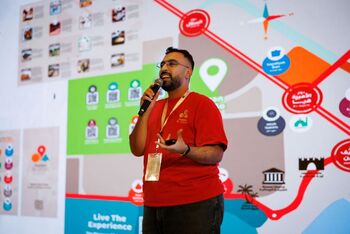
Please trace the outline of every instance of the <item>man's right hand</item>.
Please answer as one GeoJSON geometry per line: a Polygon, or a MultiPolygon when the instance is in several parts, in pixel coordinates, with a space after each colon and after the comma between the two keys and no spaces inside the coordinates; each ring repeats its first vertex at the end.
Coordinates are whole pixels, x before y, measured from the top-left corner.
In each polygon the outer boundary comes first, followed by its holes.
{"type": "Polygon", "coordinates": [[[140,105],[141,107],[143,103],[146,99],[147,100],[150,102],[150,106],[148,108],[145,112],[145,114],[150,113],[154,106],[156,101],[158,98],[160,94],[160,92],[154,93],[154,90],[153,92],[152,88],[154,84],[153,84],[145,91],[140,100],[140,105]]]}

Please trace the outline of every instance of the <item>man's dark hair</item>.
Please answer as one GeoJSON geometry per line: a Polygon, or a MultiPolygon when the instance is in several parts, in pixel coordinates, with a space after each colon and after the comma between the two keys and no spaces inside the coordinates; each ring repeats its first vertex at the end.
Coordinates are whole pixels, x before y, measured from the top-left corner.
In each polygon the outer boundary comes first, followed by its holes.
{"type": "Polygon", "coordinates": [[[174,48],[172,47],[168,47],[166,50],[165,54],[168,54],[173,52],[177,52],[183,54],[185,58],[187,58],[191,64],[192,70],[194,69],[194,61],[192,56],[187,50],[174,48]]]}

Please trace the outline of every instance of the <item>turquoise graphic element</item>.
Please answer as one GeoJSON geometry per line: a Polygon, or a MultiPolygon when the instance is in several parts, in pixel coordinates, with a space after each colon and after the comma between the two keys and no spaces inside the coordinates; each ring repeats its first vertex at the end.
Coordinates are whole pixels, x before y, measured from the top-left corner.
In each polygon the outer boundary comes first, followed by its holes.
{"type": "Polygon", "coordinates": [[[117,90],[118,88],[118,84],[115,82],[111,82],[113,83],[110,83],[108,87],[109,87],[109,90],[117,90]]]}
{"type": "Polygon", "coordinates": [[[10,211],[12,208],[12,201],[11,203],[10,199],[6,198],[3,203],[3,209],[6,211],[10,211]]]}
{"type": "Polygon", "coordinates": [[[9,157],[13,155],[14,151],[13,147],[10,145],[8,145],[5,150],[5,155],[9,157]]]}
{"type": "Polygon", "coordinates": [[[267,216],[263,212],[253,205],[249,203],[245,200],[237,199],[225,199],[224,208],[225,206],[224,219],[221,228],[221,233],[224,234],[240,233],[249,234],[254,234],[258,233],[256,229],[260,227],[267,221],[267,216]]]}
{"type": "Polygon", "coordinates": [[[133,88],[141,87],[139,86],[141,85],[139,80],[132,80],[130,83],[130,87],[133,88]]]}
{"type": "MultiPolygon", "coordinates": [[[[129,202],[86,199],[70,198],[66,198],[65,232],[65,234],[71,234],[92,232],[103,233],[119,233],[117,234],[130,233],[137,234],[139,233],[143,212],[143,206],[136,206],[129,202]]],[[[250,234],[257,233],[256,229],[262,226],[266,222],[267,217],[263,212],[253,205],[244,200],[238,199],[225,199],[225,210],[224,219],[221,228],[221,233],[224,234],[241,233],[250,234]]]]}
{"type": "Polygon", "coordinates": [[[89,233],[116,233],[120,234],[135,233],[133,234],[139,233],[139,223],[140,215],[142,211],[141,207],[132,204],[127,202],[84,199],[68,198],[66,199],[65,228],[65,234],[89,233]]]}
{"type": "Polygon", "coordinates": [[[294,124],[295,127],[299,127],[299,128],[303,127],[307,127],[308,125],[308,118],[306,117],[305,121],[301,119],[297,120],[294,124]]]}
{"type": "Polygon", "coordinates": [[[49,160],[49,158],[46,154],[40,159],[45,162],[49,160]]]}
{"type": "Polygon", "coordinates": [[[266,2],[264,6],[263,17],[266,18],[269,16],[268,7],[267,9],[267,5],[266,2]]]}
{"type": "Polygon", "coordinates": [[[304,230],[303,234],[315,234],[313,233],[322,234],[336,233],[339,234],[350,234],[350,229],[349,220],[350,202],[344,199],[341,199],[336,201],[323,210],[321,214],[320,213],[313,222],[304,230]]]}

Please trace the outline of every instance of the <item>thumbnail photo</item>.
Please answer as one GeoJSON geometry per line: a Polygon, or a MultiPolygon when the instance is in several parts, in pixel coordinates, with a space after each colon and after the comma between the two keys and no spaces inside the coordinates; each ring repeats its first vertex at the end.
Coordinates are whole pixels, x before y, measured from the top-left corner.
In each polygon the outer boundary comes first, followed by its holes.
{"type": "Polygon", "coordinates": [[[61,13],[61,9],[62,3],[61,5],[61,0],[51,0],[50,3],[50,15],[56,15],[61,13]]]}
{"type": "Polygon", "coordinates": [[[60,43],[53,43],[55,44],[50,44],[49,47],[49,55],[50,57],[59,56],[60,54],[60,43]]]}
{"type": "Polygon", "coordinates": [[[51,22],[49,26],[49,34],[50,36],[55,35],[56,35],[60,34],[61,30],[61,23],[59,21],[55,20],[56,21],[51,22]]]}
{"type": "Polygon", "coordinates": [[[118,30],[118,31],[112,33],[112,45],[117,45],[126,43],[125,42],[125,33],[124,29],[123,31],[118,30]]]}
{"type": "Polygon", "coordinates": [[[124,21],[126,16],[126,8],[123,6],[119,6],[121,7],[116,7],[113,9],[112,10],[112,22],[115,22],[124,21]]]}
{"type": "Polygon", "coordinates": [[[119,53],[115,54],[112,54],[111,57],[111,65],[112,69],[114,67],[118,67],[122,65],[124,65],[125,61],[125,54],[123,53],[119,53]]]}
{"type": "Polygon", "coordinates": [[[79,17],[79,29],[84,29],[91,28],[92,24],[92,15],[90,14],[86,14],[88,15],[83,15],[79,17]]]}
{"type": "Polygon", "coordinates": [[[79,52],[82,52],[91,50],[91,41],[90,37],[86,36],[81,36],[83,37],[79,38],[78,42],[78,46],[79,52]]]}
{"type": "Polygon", "coordinates": [[[25,68],[27,69],[21,69],[20,74],[20,80],[23,81],[27,81],[31,79],[32,74],[31,73],[31,69],[29,68],[25,68]]]}
{"type": "Polygon", "coordinates": [[[30,26],[25,26],[23,29],[23,40],[26,41],[31,40],[33,36],[33,28],[30,26]]]}
{"type": "Polygon", "coordinates": [[[52,64],[48,66],[48,77],[55,77],[59,76],[59,64],[52,64]]]}
{"type": "Polygon", "coordinates": [[[30,61],[32,58],[32,49],[30,48],[28,49],[23,49],[21,52],[22,56],[22,60],[23,62],[28,61],[30,61]]]}
{"type": "Polygon", "coordinates": [[[80,0],[80,6],[81,8],[91,6],[92,4],[92,0],[80,0]]]}
{"type": "Polygon", "coordinates": [[[33,19],[33,15],[34,11],[32,7],[30,7],[26,9],[23,9],[22,14],[22,21],[29,21],[33,19]]]}
{"type": "Polygon", "coordinates": [[[90,67],[90,60],[88,59],[80,59],[82,60],[78,60],[77,66],[77,70],[79,74],[80,73],[88,72],[90,67]]]}

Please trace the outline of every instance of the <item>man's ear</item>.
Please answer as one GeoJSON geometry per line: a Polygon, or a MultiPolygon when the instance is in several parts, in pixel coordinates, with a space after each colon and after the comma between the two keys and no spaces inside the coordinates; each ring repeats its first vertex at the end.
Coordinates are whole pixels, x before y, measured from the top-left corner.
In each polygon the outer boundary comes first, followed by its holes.
{"type": "Polygon", "coordinates": [[[192,69],[187,69],[186,74],[186,78],[189,79],[190,79],[190,78],[192,75],[192,69]]]}

